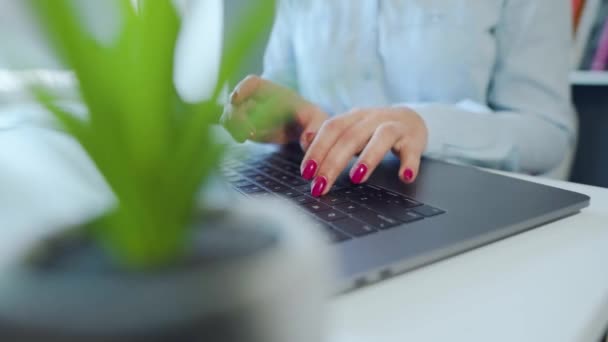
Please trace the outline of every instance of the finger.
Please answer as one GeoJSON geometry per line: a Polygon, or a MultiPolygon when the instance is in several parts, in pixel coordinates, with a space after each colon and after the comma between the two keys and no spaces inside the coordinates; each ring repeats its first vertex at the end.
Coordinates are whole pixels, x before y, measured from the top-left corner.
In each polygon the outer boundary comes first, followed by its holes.
{"type": "Polygon", "coordinates": [[[365,147],[373,133],[375,125],[370,120],[366,120],[353,125],[340,137],[329,151],[325,159],[320,165],[317,178],[324,179],[325,184],[321,190],[318,181],[313,182],[311,189],[311,194],[316,197],[324,195],[330,191],[336,180],[347,166],[354,156],[361,151],[365,147]]]}
{"type": "Polygon", "coordinates": [[[327,115],[318,108],[314,107],[310,107],[306,113],[297,114],[300,119],[300,123],[303,128],[302,133],[300,137],[300,146],[305,153],[309,148],[316,137],[320,129],[323,124],[327,119],[327,115]]]}
{"type": "Polygon", "coordinates": [[[366,182],[370,176],[386,155],[395,145],[398,140],[405,134],[405,127],[400,122],[386,122],[377,127],[370,140],[365,147],[357,160],[349,172],[350,178],[354,184],[358,184],[366,182]]]}
{"type": "Polygon", "coordinates": [[[237,85],[233,91],[230,96],[230,103],[234,105],[238,105],[249,99],[261,96],[267,92],[270,85],[267,81],[256,75],[250,75],[245,78],[237,85]]]}
{"type": "Polygon", "coordinates": [[[416,179],[418,177],[422,152],[422,150],[413,144],[408,144],[407,138],[400,142],[399,142],[395,152],[399,157],[401,161],[401,165],[399,171],[399,177],[404,183],[409,184],[413,183],[416,179]]]}
{"type": "Polygon", "coordinates": [[[246,102],[237,107],[231,104],[226,105],[220,120],[221,125],[230,133],[235,140],[241,143],[248,139],[253,137],[255,133],[255,128],[252,122],[249,121],[247,113],[255,106],[255,101],[246,101],[246,102]]]}
{"type": "Polygon", "coordinates": [[[287,123],[286,115],[281,114],[285,109],[281,107],[283,100],[276,96],[271,96],[261,100],[255,100],[256,105],[247,112],[248,121],[252,123],[256,130],[256,141],[263,141],[272,142],[265,137],[274,136],[277,131],[284,130],[287,123]]]}
{"type": "Polygon", "coordinates": [[[318,167],[322,164],[329,151],[335,144],[339,137],[363,116],[363,113],[353,112],[353,113],[344,115],[327,120],[321,125],[316,137],[310,145],[306,152],[301,165],[301,174],[304,179],[310,180],[316,175],[318,167]]]}

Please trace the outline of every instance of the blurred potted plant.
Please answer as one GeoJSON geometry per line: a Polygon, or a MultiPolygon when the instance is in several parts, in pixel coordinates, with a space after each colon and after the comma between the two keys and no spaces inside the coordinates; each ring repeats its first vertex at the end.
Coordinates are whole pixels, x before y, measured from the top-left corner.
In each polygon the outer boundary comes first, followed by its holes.
{"type": "Polygon", "coordinates": [[[271,20],[275,3],[267,0],[251,2],[247,17],[242,19],[233,39],[225,42],[222,55],[222,2],[218,0],[193,1],[189,10],[198,13],[184,24],[171,0],[114,0],[118,29],[101,40],[87,24],[87,17],[80,15],[82,3],[100,3],[68,0],[29,0],[30,5],[50,39],[52,48],[64,63],[74,71],[88,115],[86,119],[72,114],[44,89],[35,89],[37,98],[78,142],[97,166],[116,198],[116,205],[102,216],[81,226],[64,230],[41,243],[24,261],[3,272],[0,282],[0,339],[95,340],[132,340],[293,341],[313,341],[319,339],[322,302],[327,288],[325,251],[311,228],[287,229],[293,222],[291,209],[269,212],[268,206],[252,203],[223,210],[205,210],[208,206],[200,201],[199,190],[216,168],[223,154],[223,146],[214,140],[211,127],[217,119],[219,98],[223,86],[245,57],[250,46],[271,20]],[[195,40],[206,50],[206,60],[197,61],[203,66],[192,70],[180,63],[194,58],[182,50],[195,40]],[[191,72],[202,80],[198,87],[176,79],[191,72]]]}

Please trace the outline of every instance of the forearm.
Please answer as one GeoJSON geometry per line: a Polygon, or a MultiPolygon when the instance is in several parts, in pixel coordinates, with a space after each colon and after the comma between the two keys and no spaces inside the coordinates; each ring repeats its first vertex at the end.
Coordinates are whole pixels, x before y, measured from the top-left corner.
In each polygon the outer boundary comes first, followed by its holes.
{"type": "Polygon", "coordinates": [[[514,112],[500,112],[492,111],[477,104],[464,102],[456,105],[426,104],[410,104],[410,108],[418,112],[424,120],[429,130],[429,142],[424,155],[431,157],[498,169],[535,174],[546,173],[557,167],[572,148],[575,137],[574,130],[541,116],[514,112]]]}

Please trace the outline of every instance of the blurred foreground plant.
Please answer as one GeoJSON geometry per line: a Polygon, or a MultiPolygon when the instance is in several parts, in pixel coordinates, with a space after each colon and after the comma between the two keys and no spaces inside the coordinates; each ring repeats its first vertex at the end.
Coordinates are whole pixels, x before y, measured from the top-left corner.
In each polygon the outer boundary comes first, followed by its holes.
{"type": "MultiPolygon", "coordinates": [[[[228,79],[233,76],[259,36],[265,32],[273,17],[275,0],[246,1],[249,7],[231,39],[224,42],[221,64],[217,74],[209,76],[216,90],[206,100],[196,103],[186,103],[179,95],[173,82],[175,52],[181,26],[181,18],[171,0],[140,0],[135,7],[132,0],[115,0],[120,21],[118,35],[110,42],[100,42],[88,28],[75,3],[81,0],[27,0],[48,35],[53,50],[76,75],[82,100],[88,111],[88,119],[81,119],[69,112],[44,89],[36,89],[37,98],[81,145],[96,165],[117,198],[117,205],[88,231],[120,264],[131,269],[148,269],[170,265],[183,255],[194,215],[197,211],[197,193],[221,158],[222,146],[214,141],[210,129],[222,110],[217,105],[221,90],[228,79]]],[[[201,32],[199,44],[205,44],[205,34],[201,32]]],[[[222,0],[197,0],[213,2],[222,0]]]]}

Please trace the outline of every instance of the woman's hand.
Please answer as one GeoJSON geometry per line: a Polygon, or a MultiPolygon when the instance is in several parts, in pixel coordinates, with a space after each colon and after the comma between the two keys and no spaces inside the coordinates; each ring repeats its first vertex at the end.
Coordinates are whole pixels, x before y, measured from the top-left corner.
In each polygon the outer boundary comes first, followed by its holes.
{"type": "Polygon", "coordinates": [[[426,147],[428,134],[424,121],[417,113],[409,108],[394,108],[358,109],[326,121],[321,127],[309,148],[303,160],[301,167],[302,176],[309,180],[314,178],[311,188],[312,196],[319,197],[329,192],[336,179],[349,163],[353,156],[360,154],[350,173],[351,182],[358,184],[365,182],[390,149],[401,159],[401,165],[398,176],[404,183],[410,183],[414,181],[418,173],[421,155],[426,147]]]}
{"type": "Polygon", "coordinates": [[[318,130],[328,117],[320,108],[304,99],[292,90],[256,76],[249,76],[241,81],[230,96],[230,102],[225,108],[221,122],[237,141],[243,142],[247,139],[260,142],[283,143],[299,141],[304,151],[308,148],[318,130]]]}

